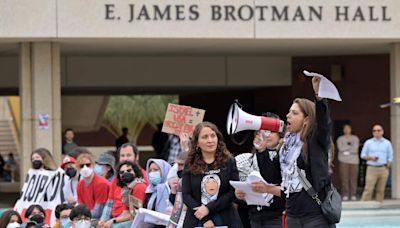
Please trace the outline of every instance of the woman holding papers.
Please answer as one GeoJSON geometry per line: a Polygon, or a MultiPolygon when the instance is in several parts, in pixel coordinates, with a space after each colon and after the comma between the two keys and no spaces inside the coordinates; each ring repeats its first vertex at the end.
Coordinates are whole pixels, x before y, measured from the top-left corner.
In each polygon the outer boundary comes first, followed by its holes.
{"type": "MultiPolygon", "coordinates": [[[[279,158],[278,153],[279,153],[280,143],[283,133],[272,132],[263,130],[260,130],[255,132],[253,144],[254,146],[254,154],[250,157],[252,166],[252,170],[259,171],[264,180],[269,183],[279,185],[282,179],[281,174],[279,158]]],[[[284,197],[274,196],[270,205],[271,206],[266,206],[248,205],[249,211],[248,211],[250,222],[252,228],[261,228],[265,227],[272,228],[282,228],[282,213],[285,209],[285,201],[284,197]]],[[[243,200],[245,199],[245,193],[236,189],[235,194],[238,199],[243,200]]],[[[263,116],[280,119],[278,115],[271,113],[267,113],[263,116]]],[[[257,190],[257,186],[264,185],[261,181],[260,183],[254,183],[253,190],[257,190]]]]}
{"type": "Polygon", "coordinates": [[[229,183],[230,180],[239,180],[238,172],[235,161],[227,149],[223,140],[223,136],[215,125],[209,122],[204,122],[197,125],[194,130],[191,146],[182,177],[182,190],[184,203],[188,208],[184,223],[184,227],[192,228],[195,227],[213,227],[217,226],[242,227],[237,211],[233,206],[234,194],[234,189],[229,183]]]}
{"type": "Polygon", "coordinates": [[[296,98],[293,103],[287,115],[287,133],[284,138],[284,143],[279,153],[282,173],[282,181],[281,186],[283,193],[278,187],[264,186],[260,185],[254,186],[256,191],[263,192],[268,192],[273,194],[286,196],[286,224],[287,228],[335,227],[335,225],[329,224],[322,213],[321,206],[312,198],[308,195],[300,181],[299,170],[311,184],[318,194],[318,198],[323,201],[326,195],[325,190],[331,183],[329,173],[328,155],[331,142],[331,122],[329,109],[327,99],[318,96],[320,80],[322,80],[318,77],[313,77],[312,83],[316,99],[315,103],[303,98],[296,98]]]}

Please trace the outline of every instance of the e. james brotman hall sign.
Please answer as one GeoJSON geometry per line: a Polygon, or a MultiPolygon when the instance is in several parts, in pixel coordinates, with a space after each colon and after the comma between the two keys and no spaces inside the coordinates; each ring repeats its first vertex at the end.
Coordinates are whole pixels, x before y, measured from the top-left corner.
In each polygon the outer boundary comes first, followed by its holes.
{"type": "MultiPolygon", "coordinates": [[[[213,21],[249,21],[253,20],[262,21],[299,21],[322,21],[327,19],[326,12],[334,15],[333,20],[339,22],[376,22],[380,21],[389,23],[392,19],[388,7],[383,4],[362,6],[336,5],[332,7],[320,5],[298,5],[294,4],[286,5],[271,5],[267,4],[257,5],[250,5],[246,4],[240,5],[218,4],[203,5],[195,4],[171,4],[161,5],[142,3],[134,3],[137,1],[132,1],[132,3],[126,4],[108,3],[104,4],[104,16],[105,20],[125,20],[129,22],[142,21],[195,21],[204,16],[202,12],[207,11],[208,20],[213,21]]],[[[266,0],[265,3],[270,2],[266,0]]]]}

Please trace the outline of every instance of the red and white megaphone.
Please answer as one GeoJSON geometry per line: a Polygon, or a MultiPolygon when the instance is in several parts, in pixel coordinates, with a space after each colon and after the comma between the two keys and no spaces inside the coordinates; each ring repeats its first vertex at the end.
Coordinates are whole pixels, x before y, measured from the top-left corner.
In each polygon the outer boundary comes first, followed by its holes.
{"type": "Polygon", "coordinates": [[[236,102],[231,105],[228,115],[227,122],[227,131],[229,135],[245,130],[268,130],[274,132],[283,132],[284,128],[284,121],[274,118],[261,116],[257,116],[249,114],[243,111],[239,106],[237,102],[236,102]]]}

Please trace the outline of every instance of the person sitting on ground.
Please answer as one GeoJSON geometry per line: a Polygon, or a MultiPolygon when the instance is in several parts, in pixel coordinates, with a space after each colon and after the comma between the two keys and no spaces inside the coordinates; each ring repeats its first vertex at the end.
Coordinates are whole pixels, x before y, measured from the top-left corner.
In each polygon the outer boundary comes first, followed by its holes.
{"type": "Polygon", "coordinates": [[[50,227],[49,224],[46,224],[46,216],[45,211],[42,206],[41,206],[37,204],[32,204],[32,205],[28,207],[26,211],[24,216],[26,220],[26,222],[21,226],[24,227],[28,228],[33,227],[41,227],[46,228],[50,227]]]}
{"type": "Polygon", "coordinates": [[[36,170],[53,170],[53,171],[57,169],[57,166],[52,155],[49,150],[48,150],[44,148],[37,148],[39,149],[35,149],[31,154],[31,160],[32,168],[36,170]]]}
{"type": "Polygon", "coordinates": [[[79,205],[72,209],[70,214],[69,217],[71,221],[71,228],[91,228],[91,222],[92,216],[90,210],[84,205],[79,205]]]}
{"type": "Polygon", "coordinates": [[[9,228],[18,228],[21,226],[22,222],[21,216],[20,215],[17,211],[13,210],[6,210],[2,215],[0,219],[0,227],[9,228]]]}
{"type": "Polygon", "coordinates": [[[77,165],[78,171],[82,178],[78,183],[77,187],[78,199],[78,204],[83,204],[88,207],[91,211],[91,216],[96,219],[100,218],[103,210],[104,205],[107,201],[109,189],[109,182],[104,178],[94,173],[93,169],[95,164],[95,161],[93,155],[88,153],[83,153],[78,156],[77,161],[77,165]]]}
{"type": "Polygon", "coordinates": [[[103,227],[111,227],[116,228],[131,227],[133,216],[131,212],[134,208],[139,208],[142,206],[145,199],[145,192],[148,185],[144,184],[143,176],[138,165],[131,161],[124,161],[118,165],[116,170],[117,172],[117,185],[122,188],[121,197],[122,195],[122,201],[124,208],[123,212],[117,217],[111,219],[106,222],[103,227]],[[132,203],[132,205],[129,204],[132,203]]]}
{"type": "Polygon", "coordinates": [[[71,219],[70,221],[69,216],[74,206],[69,204],[60,204],[56,206],[55,210],[56,224],[52,227],[55,228],[70,228],[71,224],[71,219]]]}
{"type": "Polygon", "coordinates": [[[103,177],[109,181],[111,184],[113,177],[114,179],[114,172],[115,160],[114,156],[108,153],[109,152],[104,152],[106,153],[103,153],[97,158],[95,168],[94,167],[94,172],[98,175],[103,177]]]}
{"type": "Polygon", "coordinates": [[[78,179],[79,175],[77,175],[77,169],[75,164],[76,162],[75,158],[71,157],[67,155],[63,160],[61,166],[61,167],[64,171],[66,176],[65,179],[65,183],[66,183],[63,188],[64,198],[65,196],[65,202],[69,204],[74,205],[77,203],[77,189],[78,179]]]}
{"type": "Polygon", "coordinates": [[[167,202],[168,202],[170,191],[168,185],[166,184],[167,180],[167,176],[171,167],[167,162],[161,159],[148,159],[146,168],[148,175],[150,183],[146,190],[146,197],[144,205],[147,209],[157,211],[161,213],[165,213],[168,206],[167,202]]]}

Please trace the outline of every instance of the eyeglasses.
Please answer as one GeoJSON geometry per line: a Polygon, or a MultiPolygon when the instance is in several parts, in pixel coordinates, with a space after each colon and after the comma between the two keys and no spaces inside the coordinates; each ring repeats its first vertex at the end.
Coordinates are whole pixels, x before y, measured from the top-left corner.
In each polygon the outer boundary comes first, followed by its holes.
{"type": "Polygon", "coordinates": [[[373,132],[379,132],[383,130],[380,129],[373,129],[373,132]]]}
{"type": "Polygon", "coordinates": [[[90,221],[90,218],[89,218],[85,216],[81,217],[77,217],[73,218],[73,222],[78,223],[82,223],[84,221],[90,221]]]}
{"type": "Polygon", "coordinates": [[[81,163],[80,168],[83,168],[85,166],[89,167],[93,164],[89,163],[85,163],[87,164],[82,164],[81,163]]]}
{"type": "Polygon", "coordinates": [[[260,135],[261,133],[263,137],[268,137],[271,133],[271,131],[265,130],[257,130],[256,132],[255,130],[255,135],[260,135]]]}
{"type": "Polygon", "coordinates": [[[123,170],[119,171],[119,174],[122,175],[127,172],[129,172],[129,173],[133,171],[132,169],[128,169],[124,171],[123,170]]]}

